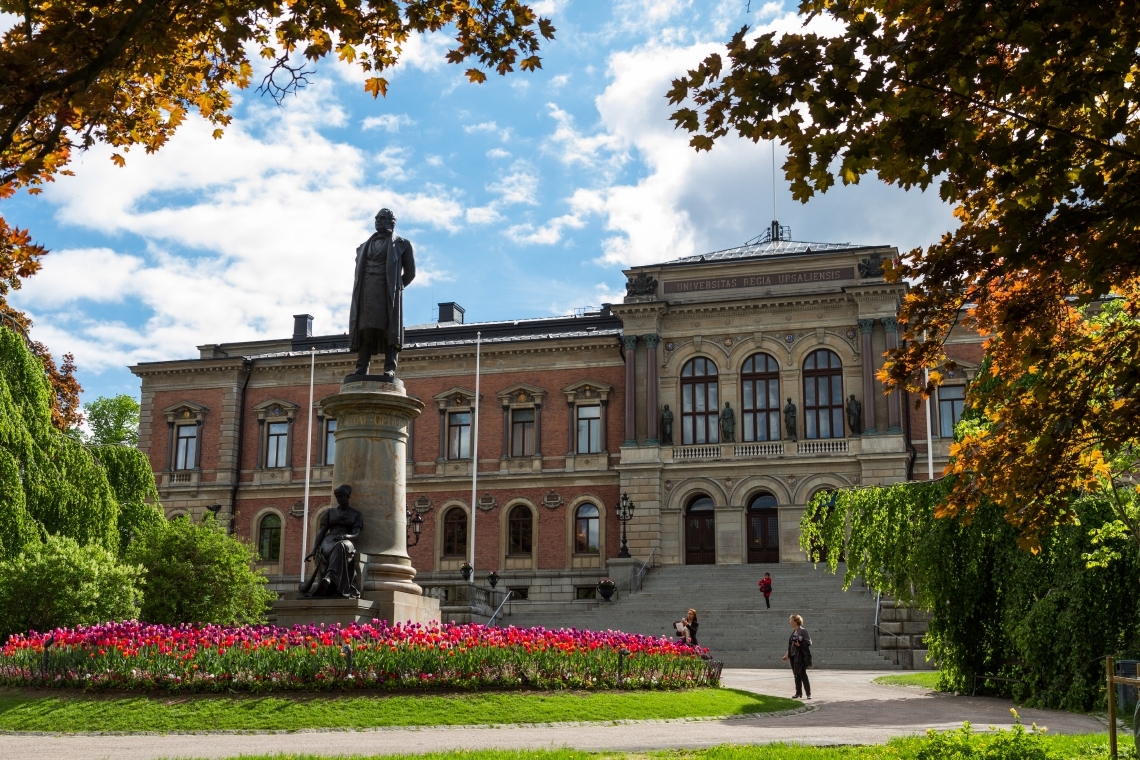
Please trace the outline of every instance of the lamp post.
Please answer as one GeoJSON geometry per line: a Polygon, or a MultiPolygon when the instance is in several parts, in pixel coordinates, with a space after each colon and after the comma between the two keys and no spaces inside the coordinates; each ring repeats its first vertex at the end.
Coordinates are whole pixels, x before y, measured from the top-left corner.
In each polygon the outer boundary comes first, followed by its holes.
{"type": "Polygon", "coordinates": [[[413,533],[415,540],[407,543],[408,548],[418,545],[424,521],[421,515],[416,510],[407,510],[406,514],[409,519],[409,523],[413,533]]]}
{"type": "Polygon", "coordinates": [[[631,558],[628,548],[626,529],[626,525],[632,518],[636,506],[631,502],[627,494],[623,493],[619,504],[616,509],[616,515],[622,526],[622,538],[621,549],[617,558],[631,558]]]}

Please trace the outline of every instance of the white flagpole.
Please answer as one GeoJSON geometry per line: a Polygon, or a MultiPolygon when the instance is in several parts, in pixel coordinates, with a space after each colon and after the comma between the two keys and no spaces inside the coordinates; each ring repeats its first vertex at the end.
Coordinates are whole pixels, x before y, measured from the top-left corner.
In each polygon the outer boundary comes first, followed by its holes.
{"type": "MultiPolygon", "coordinates": [[[[925,402],[926,425],[927,431],[927,450],[928,480],[934,480],[933,448],[932,445],[932,412],[931,408],[930,395],[927,394],[925,402]]],[[[925,385],[929,386],[929,369],[927,366],[924,370],[925,385]]],[[[924,343],[926,339],[926,335],[924,332],[924,343]]]]}
{"type": "Polygon", "coordinates": [[[477,332],[477,344],[474,410],[472,450],[472,487],[469,547],[469,557],[468,562],[472,568],[472,578],[474,581],[475,538],[475,523],[478,457],[478,436],[480,389],[481,332],[477,332]]]}
{"type": "Polygon", "coordinates": [[[314,390],[315,366],[315,347],[311,347],[311,362],[307,432],[306,461],[306,471],[303,506],[302,542],[301,551],[300,582],[305,583],[305,558],[307,554],[307,533],[309,514],[309,504],[311,473],[312,439],[313,406],[314,390]]]}

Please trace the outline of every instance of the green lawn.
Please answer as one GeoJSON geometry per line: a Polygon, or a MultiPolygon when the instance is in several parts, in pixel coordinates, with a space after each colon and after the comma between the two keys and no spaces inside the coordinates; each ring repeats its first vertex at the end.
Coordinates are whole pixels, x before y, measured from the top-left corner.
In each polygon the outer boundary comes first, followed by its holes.
{"type": "MultiPolygon", "coordinates": [[[[629,754],[618,752],[590,753],[566,749],[513,751],[491,750],[418,755],[354,756],[351,760],[912,760],[926,742],[921,739],[892,740],[887,745],[819,747],[783,744],[756,746],[738,746],[724,745],[703,750],[676,750],[638,754],[629,754]]],[[[1020,760],[1108,760],[1107,735],[1085,736],[1047,736],[1042,740],[1047,753],[1044,757],[1034,754],[1017,755],[995,754],[958,755],[945,760],[989,759],[997,757],[1020,760]]],[[[243,760],[325,760],[319,755],[279,755],[242,756],[243,760]]],[[[1121,760],[1136,757],[1125,752],[1122,744],[1121,760]]],[[[336,760],[350,760],[342,756],[336,760]]]]}
{"type": "Polygon", "coordinates": [[[874,683],[893,685],[910,686],[917,686],[932,690],[938,690],[939,673],[936,671],[920,671],[905,674],[882,676],[874,679],[874,683]]]}
{"type": "Polygon", "coordinates": [[[339,696],[310,694],[263,697],[176,696],[60,695],[34,691],[0,690],[0,730],[69,732],[92,731],[130,731],[293,730],[315,728],[373,728],[377,727],[528,723],[705,717],[771,712],[799,707],[799,701],[722,688],[704,688],[684,691],[594,692],[485,692],[449,695],[339,696]]]}
{"type": "MultiPolygon", "coordinates": [[[[676,750],[638,754],[629,754],[618,752],[590,753],[565,749],[513,751],[491,750],[418,755],[354,756],[351,760],[914,760],[926,742],[922,739],[891,740],[887,745],[820,747],[783,744],[756,746],[738,746],[724,745],[703,750],[676,750]]],[[[1108,760],[1107,734],[1083,736],[1045,736],[1042,742],[1047,753],[1043,756],[1036,754],[979,754],[946,756],[946,760],[956,760],[1001,758],[1011,760],[1108,760]]],[[[243,760],[324,760],[319,755],[279,755],[242,756],[243,760]]],[[[1122,745],[1121,760],[1136,757],[1127,753],[1122,745]]],[[[972,743],[983,753],[977,743],[986,739],[979,739],[972,743]]],[[[337,760],[350,760],[341,755],[337,760]]]]}

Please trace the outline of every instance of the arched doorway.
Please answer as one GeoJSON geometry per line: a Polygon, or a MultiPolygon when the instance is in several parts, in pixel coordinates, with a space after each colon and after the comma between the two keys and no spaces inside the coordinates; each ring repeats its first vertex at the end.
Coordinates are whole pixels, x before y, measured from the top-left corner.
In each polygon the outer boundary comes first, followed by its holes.
{"type": "Polygon", "coordinates": [[[747,515],[748,523],[748,563],[779,563],[779,517],[776,498],[772,494],[763,492],[754,496],[749,504],[747,515]]]}
{"type": "Polygon", "coordinates": [[[713,500],[706,496],[700,495],[691,500],[686,513],[686,565],[712,564],[716,564],[715,529],[715,506],[713,500]]]}

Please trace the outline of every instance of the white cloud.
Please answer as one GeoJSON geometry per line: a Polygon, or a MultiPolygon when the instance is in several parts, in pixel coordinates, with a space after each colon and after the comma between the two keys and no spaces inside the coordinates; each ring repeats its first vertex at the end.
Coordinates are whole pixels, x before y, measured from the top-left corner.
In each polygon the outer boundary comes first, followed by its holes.
{"type": "Polygon", "coordinates": [[[560,88],[569,82],[569,74],[560,74],[551,78],[549,82],[549,87],[556,89],[560,88]]]}
{"type": "MultiPolygon", "coordinates": [[[[142,361],[194,355],[195,345],[220,339],[239,340],[288,334],[293,313],[312,312],[319,332],[343,331],[347,316],[344,290],[351,281],[355,249],[372,230],[371,218],[379,207],[399,208],[403,229],[418,226],[453,231],[465,224],[467,211],[454,190],[425,184],[407,193],[371,181],[368,154],[350,145],[329,140],[320,129],[344,124],[344,114],[330,99],[326,85],[307,87],[283,110],[254,103],[217,141],[204,121],[191,118],[163,150],[153,155],[130,152],[125,170],[111,165],[109,148],[96,147],[75,161],[76,176],[62,178],[45,189],[44,197],[57,206],[59,221],[120,237],[125,233],[142,239],[141,251],[80,248],[58,251],[45,258],[43,270],[11,299],[37,319],[36,338],[73,351],[86,372],[142,361]],[[144,315],[138,318],[131,311],[70,308],[83,301],[125,303],[144,315]]],[[[403,155],[390,148],[378,156],[390,174],[403,172],[403,155]]],[[[419,277],[424,285],[443,277],[428,262],[419,277]]]]}
{"type": "Polygon", "coordinates": [[[487,151],[486,154],[489,158],[507,158],[511,156],[511,153],[507,151],[500,148],[494,148],[487,151]]]}
{"type": "Polygon", "coordinates": [[[405,114],[384,114],[386,115],[374,116],[365,118],[362,122],[362,130],[380,129],[392,133],[399,132],[400,126],[409,126],[416,123],[405,114]]]}
{"type": "Polygon", "coordinates": [[[513,163],[509,174],[501,177],[498,181],[487,186],[487,190],[499,195],[503,204],[515,204],[538,205],[537,193],[539,185],[539,177],[533,168],[526,162],[521,160],[513,163]]]}
{"type": "Polygon", "coordinates": [[[516,225],[509,227],[506,233],[514,242],[542,245],[552,245],[562,241],[562,230],[567,227],[578,229],[584,226],[584,222],[578,215],[568,214],[551,219],[544,225],[536,227],[528,223],[516,225]]]}
{"type": "Polygon", "coordinates": [[[465,218],[468,224],[483,225],[496,223],[504,219],[503,215],[499,212],[495,203],[491,203],[480,207],[473,207],[466,209],[465,218]]]}
{"type": "Polygon", "coordinates": [[[497,134],[500,140],[505,142],[510,138],[511,132],[511,128],[500,128],[496,121],[487,121],[470,125],[464,126],[464,131],[469,134],[476,134],[480,133],[493,134],[497,134]]]}
{"type": "Polygon", "coordinates": [[[611,168],[617,168],[629,157],[622,149],[622,139],[616,135],[605,132],[587,136],[577,131],[574,125],[573,117],[553,103],[548,103],[547,107],[558,126],[550,138],[551,148],[561,162],[568,165],[578,164],[595,169],[604,163],[611,168]]]}

